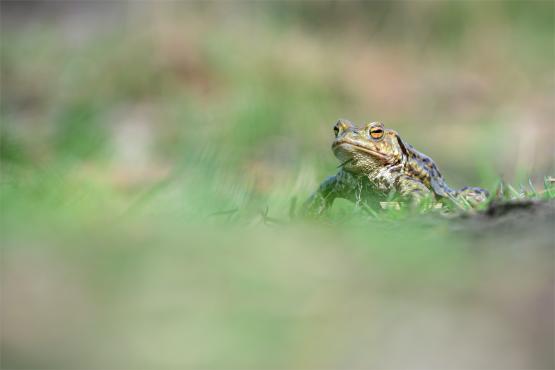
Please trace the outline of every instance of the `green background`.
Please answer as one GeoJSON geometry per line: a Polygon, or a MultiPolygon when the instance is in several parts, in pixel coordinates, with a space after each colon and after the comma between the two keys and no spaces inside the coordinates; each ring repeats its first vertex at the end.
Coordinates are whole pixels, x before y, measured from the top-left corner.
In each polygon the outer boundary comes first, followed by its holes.
{"type": "Polygon", "coordinates": [[[553,220],[486,225],[445,221],[390,211],[371,217],[340,200],[326,218],[315,222],[288,219],[292,203],[300,204],[338,164],[330,150],[333,123],[342,116],[360,124],[379,120],[436,161],[451,187],[482,186],[494,192],[501,176],[526,198],[544,190],[543,180],[554,173],[554,4],[548,1],[204,2],[2,2],[1,45],[0,153],[2,368],[110,368],[305,369],[403,368],[528,369],[553,367],[553,220]]]}

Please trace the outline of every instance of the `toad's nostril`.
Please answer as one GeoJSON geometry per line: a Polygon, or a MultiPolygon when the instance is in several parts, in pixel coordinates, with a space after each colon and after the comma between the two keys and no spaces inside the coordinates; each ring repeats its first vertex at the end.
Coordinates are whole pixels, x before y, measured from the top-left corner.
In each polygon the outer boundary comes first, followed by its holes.
{"type": "Polygon", "coordinates": [[[349,121],[345,119],[339,119],[334,126],[334,131],[336,134],[336,136],[340,134],[345,130],[349,128],[353,128],[354,126],[354,124],[349,121]]]}
{"type": "Polygon", "coordinates": [[[341,120],[340,120],[334,125],[333,129],[336,137],[345,130],[345,126],[341,120]]]}

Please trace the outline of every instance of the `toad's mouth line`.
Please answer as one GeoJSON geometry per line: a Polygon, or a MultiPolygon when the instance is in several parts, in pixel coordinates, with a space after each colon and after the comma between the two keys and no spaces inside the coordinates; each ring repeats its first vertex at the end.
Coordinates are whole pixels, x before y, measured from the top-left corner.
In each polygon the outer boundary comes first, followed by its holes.
{"type": "Polygon", "coordinates": [[[364,152],[373,156],[387,161],[389,158],[385,155],[381,153],[374,151],[352,143],[343,141],[337,141],[339,142],[334,142],[332,146],[332,150],[339,146],[344,145],[348,145],[353,147],[360,151],[364,152]]]}

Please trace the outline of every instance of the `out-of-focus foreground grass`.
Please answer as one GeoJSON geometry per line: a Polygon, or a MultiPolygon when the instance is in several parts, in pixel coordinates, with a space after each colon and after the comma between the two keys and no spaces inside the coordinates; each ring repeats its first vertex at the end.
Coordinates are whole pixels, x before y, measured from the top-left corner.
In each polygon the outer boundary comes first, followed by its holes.
{"type": "Polygon", "coordinates": [[[492,190],[500,175],[517,186],[531,178],[537,184],[553,172],[554,12],[553,2],[391,2],[229,3],[23,2],[2,3],[0,180],[1,232],[1,368],[316,368],[389,368],[542,369],[554,367],[553,232],[548,224],[466,232],[450,223],[391,214],[373,220],[342,201],[322,222],[287,221],[292,199],[303,200],[337,165],[329,149],[334,121],[341,116],[360,122],[381,120],[398,131],[409,142],[435,159],[452,186],[481,185],[492,190]],[[265,225],[263,213],[286,223],[265,225]]]}

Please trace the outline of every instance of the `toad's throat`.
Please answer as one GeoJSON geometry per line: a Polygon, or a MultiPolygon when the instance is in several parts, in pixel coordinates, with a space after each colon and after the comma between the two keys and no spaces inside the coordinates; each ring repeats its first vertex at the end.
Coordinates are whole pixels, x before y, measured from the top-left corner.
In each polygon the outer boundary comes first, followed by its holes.
{"type": "Polygon", "coordinates": [[[334,149],[343,145],[347,145],[353,147],[357,150],[368,154],[374,157],[379,158],[385,161],[389,161],[390,158],[386,155],[383,154],[350,142],[342,141],[333,142],[332,149],[334,149]]]}

